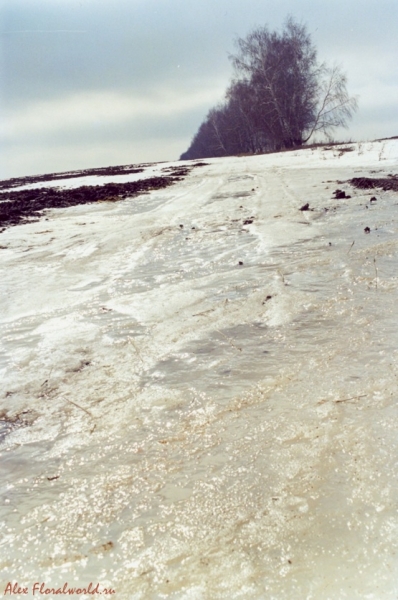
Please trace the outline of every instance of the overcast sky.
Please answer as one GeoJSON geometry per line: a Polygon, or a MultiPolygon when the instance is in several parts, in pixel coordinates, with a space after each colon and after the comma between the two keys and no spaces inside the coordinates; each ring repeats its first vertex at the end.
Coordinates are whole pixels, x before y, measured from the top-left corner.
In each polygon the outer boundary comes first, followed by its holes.
{"type": "Polygon", "coordinates": [[[176,159],[186,149],[209,109],[221,100],[232,74],[228,54],[234,51],[234,38],[244,36],[254,27],[267,24],[271,29],[279,29],[289,14],[306,25],[318,50],[319,59],[341,64],[348,75],[348,91],[359,96],[359,109],[348,129],[335,132],[338,139],[371,139],[398,135],[398,0],[59,0],[1,0],[1,103],[2,125],[0,131],[2,156],[0,177],[6,177],[92,167],[176,159]]]}

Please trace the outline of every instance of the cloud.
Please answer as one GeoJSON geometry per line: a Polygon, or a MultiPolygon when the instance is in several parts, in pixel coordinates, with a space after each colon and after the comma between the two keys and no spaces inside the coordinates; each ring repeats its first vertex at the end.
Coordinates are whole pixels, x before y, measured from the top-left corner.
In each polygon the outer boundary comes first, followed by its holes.
{"type": "Polygon", "coordinates": [[[5,152],[2,177],[119,164],[165,160],[176,160],[188,145],[194,132],[208,111],[208,107],[213,105],[223,96],[223,87],[214,84],[199,90],[194,88],[184,91],[166,88],[140,95],[135,92],[100,90],[76,93],[57,99],[34,101],[25,108],[19,106],[7,111],[5,125],[0,136],[5,152]]]}
{"type": "Polygon", "coordinates": [[[65,143],[59,141],[52,144],[47,142],[43,143],[38,142],[34,145],[25,144],[17,151],[8,154],[6,163],[7,177],[38,174],[113,165],[137,164],[143,162],[151,162],[177,160],[186,144],[186,139],[182,137],[169,138],[166,148],[162,138],[149,136],[145,139],[135,140],[108,140],[101,143],[93,142],[89,140],[84,143],[65,143]]]}
{"type": "Polygon", "coordinates": [[[227,78],[229,74],[227,52],[229,40],[221,27],[217,33],[217,26],[210,17],[214,9],[204,19],[204,11],[186,7],[179,2],[119,2],[114,3],[86,2],[72,7],[61,2],[51,5],[41,2],[21,3],[16,0],[16,5],[8,3],[2,42],[5,64],[6,103],[24,105],[32,99],[56,97],[60,94],[79,90],[118,89],[134,89],[138,91],[166,85],[182,87],[188,79],[208,78],[209,74],[227,78]]]}
{"type": "Polygon", "coordinates": [[[6,126],[3,134],[5,139],[16,141],[34,136],[51,136],[56,137],[72,132],[81,132],[82,128],[90,129],[94,126],[101,127],[115,127],[119,124],[126,126],[131,122],[137,123],[143,120],[160,119],[168,119],[175,116],[180,117],[185,113],[191,113],[197,110],[206,111],[206,107],[212,105],[223,93],[223,89],[212,86],[208,89],[187,91],[175,90],[166,88],[147,94],[130,93],[109,90],[74,93],[62,98],[34,101],[25,108],[16,107],[7,111],[6,126]]]}
{"type": "Polygon", "coordinates": [[[1,46],[2,50],[1,89],[2,114],[6,121],[1,138],[9,160],[4,173],[21,174],[57,168],[79,168],[78,160],[87,161],[90,155],[102,161],[111,156],[120,162],[151,160],[147,153],[152,148],[153,160],[172,158],[184,151],[208,110],[221,99],[232,74],[228,53],[234,50],[233,40],[238,36],[245,36],[253,27],[268,24],[271,29],[280,28],[289,13],[306,24],[316,46],[320,60],[341,63],[348,76],[348,92],[359,96],[359,110],[347,135],[379,137],[398,133],[396,110],[397,75],[395,66],[398,47],[395,24],[398,18],[398,3],[394,0],[334,0],[328,3],[317,0],[279,0],[203,0],[196,2],[181,0],[94,0],[2,0],[1,46]],[[99,143],[107,151],[100,154],[94,149],[99,143]],[[131,147],[124,161],[121,153],[131,147]],[[182,144],[176,153],[176,139],[182,144]]]}

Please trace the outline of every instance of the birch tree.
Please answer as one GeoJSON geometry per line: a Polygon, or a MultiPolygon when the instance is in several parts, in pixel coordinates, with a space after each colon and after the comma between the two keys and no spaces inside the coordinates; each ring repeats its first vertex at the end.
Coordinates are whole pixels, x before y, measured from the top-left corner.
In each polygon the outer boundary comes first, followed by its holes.
{"type": "Polygon", "coordinates": [[[298,146],[307,141],[316,132],[330,133],[335,127],[346,126],[357,107],[356,99],[348,95],[346,87],[346,77],[337,66],[329,68],[324,64],[318,65],[317,52],[305,27],[289,17],[282,32],[271,32],[265,27],[255,29],[245,38],[238,39],[236,43],[238,51],[231,59],[234,67],[237,81],[244,81],[251,89],[256,101],[257,120],[261,123],[265,134],[269,137],[270,144],[275,148],[298,146]]]}
{"type": "Polygon", "coordinates": [[[197,132],[187,152],[181,158],[192,158],[261,152],[299,146],[309,141],[315,133],[321,133],[329,137],[336,127],[346,127],[357,108],[357,100],[347,93],[347,78],[339,66],[328,67],[325,63],[318,62],[316,49],[305,26],[296,22],[290,16],[281,32],[271,32],[266,26],[255,29],[244,38],[238,38],[236,42],[236,53],[230,56],[234,69],[234,77],[226,92],[224,102],[211,110],[197,132]]]}

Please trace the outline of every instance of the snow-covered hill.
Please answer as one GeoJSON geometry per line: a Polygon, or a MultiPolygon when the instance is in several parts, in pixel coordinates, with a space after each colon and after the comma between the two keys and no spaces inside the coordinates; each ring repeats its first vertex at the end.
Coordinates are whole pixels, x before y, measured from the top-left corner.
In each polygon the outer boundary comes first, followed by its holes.
{"type": "MultiPolygon", "coordinates": [[[[354,177],[387,177],[398,172],[398,139],[261,156],[212,159],[170,187],[127,199],[51,210],[39,221],[7,228],[0,236],[1,280],[0,318],[1,418],[1,587],[16,581],[32,596],[34,582],[45,582],[46,587],[97,585],[116,589],[116,599],[350,599],[392,600],[398,593],[398,435],[398,253],[398,192],[377,189],[359,190],[346,182],[354,177]],[[344,190],[351,198],[335,199],[335,189],[344,190]]],[[[114,181],[132,181],[157,174],[154,166],[139,174],[115,176],[114,181]]],[[[76,187],[74,179],[48,184],[76,187]]]]}

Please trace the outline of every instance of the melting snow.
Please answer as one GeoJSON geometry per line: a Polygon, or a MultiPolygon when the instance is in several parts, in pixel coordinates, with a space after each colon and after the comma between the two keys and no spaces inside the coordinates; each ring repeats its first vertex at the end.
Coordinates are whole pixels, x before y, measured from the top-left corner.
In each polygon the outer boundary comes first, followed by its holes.
{"type": "MultiPolygon", "coordinates": [[[[117,599],[176,599],[392,599],[398,597],[397,370],[397,193],[354,189],[344,182],[356,176],[386,176],[397,169],[398,141],[373,143],[351,144],[352,151],[319,148],[264,156],[213,159],[171,187],[122,201],[51,210],[49,219],[8,228],[0,237],[1,274],[0,367],[2,375],[1,412],[1,555],[3,591],[10,580],[28,587],[30,598],[34,582],[85,587],[90,581],[115,588],[117,599]],[[335,201],[332,192],[339,186],[353,198],[335,201]],[[299,211],[307,201],[313,210],[299,211]]],[[[142,173],[102,178],[103,183],[154,176],[155,166],[142,173]]],[[[82,185],[90,182],[80,178],[51,185],[82,185]]]]}

